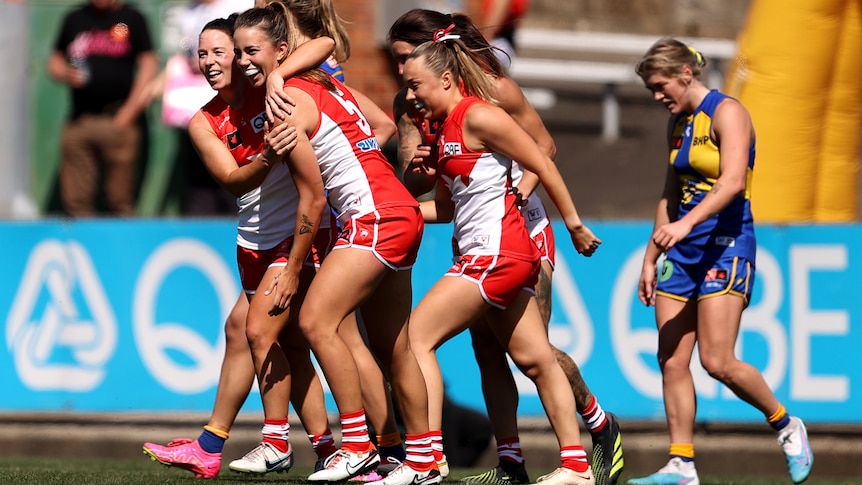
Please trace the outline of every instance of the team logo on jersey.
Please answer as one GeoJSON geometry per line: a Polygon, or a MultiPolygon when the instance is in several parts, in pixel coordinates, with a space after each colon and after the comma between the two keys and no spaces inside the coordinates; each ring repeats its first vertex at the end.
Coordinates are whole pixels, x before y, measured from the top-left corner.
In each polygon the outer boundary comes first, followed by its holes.
{"type": "Polygon", "coordinates": [[[487,246],[488,245],[490,240],[490,236],[486,235],[477,235],[472,237],[472,242],[479,245],[483,246],[487,246]]]}
{"type": "Polygon", "coordinates": [[[664,282],[670,279],[673,273],[673,264],[669,261],[665,260],[662,265],[659,276],[659,282],[664,282]]]}
{"type": "Polygon", "coordinates": [[[702,136],[694,137],[692,140],[692,144],[693,146],[706,145],[709,141],[709,137],[708,135],[704,135],[702,136]]]}
{"type": "Polygon", "coordinates": [[[443,152],[444,156],[458,155],[462,154],[461,143],[457,142],[448,142],[444,144],[444,150],[443,152]]]}
{"type": "Polygon", "coordinates": [[[542,219],[542,212],[540,209],[536,208],[536,209],[529,210],[527,213],[527,220],[530,222],[542,219]]]}
{"type": "Polygon", "coordinates": [[[228,146],[231,150],[236,148],[243,144],[243,141],[240,135],[239,130],[233,132],[226,135],[226,141],[228,146]]]}
{"type": "Polygon", "coordinates": [[[712,268],[707,271],[704,279],[708,282],[713,281],[727,281],[728,277],[728,270],[726,269],[712,268]]]}
{"type": "Polygon", "coordinates": [[[256,116],[251,120],[251,124],[253,129],[255,133],[259,133],[265,129],[265,123],[267,119],[265,112],[262,112],[256,116]]]}
{"type": "Polygon", "coordinates": [[[378,141],[375,137],[371,137],[360,141],[355,145],[363,152],[376,151],[380,150],[378,141]]]}

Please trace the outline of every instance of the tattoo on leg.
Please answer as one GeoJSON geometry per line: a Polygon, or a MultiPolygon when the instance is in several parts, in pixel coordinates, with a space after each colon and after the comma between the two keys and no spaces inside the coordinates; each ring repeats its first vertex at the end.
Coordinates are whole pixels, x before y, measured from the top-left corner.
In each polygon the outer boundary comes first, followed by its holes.
{"type": "Polygon", "coordinates": [[[539,271],[538,281],[536,287],[536,301],[544,324],[546,328],[549,324],[552,308],[551,273],[547,272],[543,269],[539,271]]]}
{"type": "Polygon", "coordinates": [[[569,355],[562,351],[554,347],[555,355],[556,359],[566,375],[572,389],[576,404],[577,411],[580,413],[584,411],[588,405],[591,393],[581,374],[577,365],[569,355]]]}

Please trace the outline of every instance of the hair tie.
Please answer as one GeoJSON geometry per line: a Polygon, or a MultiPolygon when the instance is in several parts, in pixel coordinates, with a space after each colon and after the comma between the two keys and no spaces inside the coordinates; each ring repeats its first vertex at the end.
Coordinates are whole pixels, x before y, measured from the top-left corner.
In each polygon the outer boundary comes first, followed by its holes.
{"type": "Polygon", "coordinates": [[[434,42],[438,43],[442,43],[447,40],[460,39],[460,35],[450,33],[455,27],[454,23],[443,29],[438,29],[434,34],[433,38],[434,42]]]}
{"type": "Polygon", "coordinates": [[[702,67],[705,65],[705,61],[703,56],[698,50],[693,47],[689,46],[687,46],[689,51],[695,56],[696,66],[698,67],[702,67]]]}

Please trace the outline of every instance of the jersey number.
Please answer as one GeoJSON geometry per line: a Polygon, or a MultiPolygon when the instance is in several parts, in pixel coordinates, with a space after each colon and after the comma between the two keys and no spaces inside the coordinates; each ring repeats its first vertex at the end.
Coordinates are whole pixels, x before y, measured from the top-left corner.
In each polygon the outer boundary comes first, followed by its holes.
{"type": "Polygon", "coordinates": [[[329,91],[333,96],[342,106],[348,114],[355,115],[358,117],[356,123],[363,133],[367,136],[372,136],[372,129],[366,118],[364,116],[355,103],[350,100],[344,98],[340,92],[329,91]]]}

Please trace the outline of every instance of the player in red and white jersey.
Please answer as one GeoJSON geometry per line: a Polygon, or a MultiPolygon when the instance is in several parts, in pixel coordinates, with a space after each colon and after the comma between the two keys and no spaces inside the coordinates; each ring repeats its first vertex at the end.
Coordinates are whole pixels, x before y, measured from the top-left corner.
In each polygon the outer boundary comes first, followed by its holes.
{"type": "MultiPolygon", "coordinates": [[[[376,441],[382,462],[376,470],[354,479],[361,481],[373,481],[388,473],[396,466],[394,461],[403,462],[405,457],[403,441],[395,417],[394,407],[386,381],[378,363],[368,348],[358,326],[345,321],[339,328],[339,333],[349,346],[363,381],[367,383],[362,387],[363,399],[369,423],[376,433],[376,441]]],[[[290,32],[298,44],[326,35],[335,41],[333,55],[319,67],[338,80],[344,83],[344,76],[339,64],[347,61],[351,51],[350,43],[345,24],[336,11],[333,0],[277,0],[289,10],[290,32]]],[[[267,111],[270,119],[283,119],[288,108],[293,101],[286,96],[284,90],[284,81],[296,73],[288,71],[286,76],[281,73],[283,63],[267,76],[267,111]]],[[[374,111],[365,108],[364,113],[382,146],[395,132],[395,125],[388,115],[375,107],[374,111]]],[[[264,7],[270,2],[259,0],[255,2],[255,7],[264,7]]]]}
{"type": "MultiPolygon", "coordinates": [[[[342,448],[319,470],[309,476],[309,481],[341,481],[375,468],[380,458],[368,435],[357,366],[338,330],[343,318],[359,308],[369,336],[369,344],[388,373],[397,402],[402,406],[406,435],[406,460],[385,479],[422,485],[432,485],[442,480],[430,450],[427,419],[427,398],[424,387],[413,384],[422,380],[421,370],[407,343],[407,323],[412,304],[411,273],[424,227],[417,203],[400,182],[380,149],[380,143],[363,111],[368,109],[381,111],[366,98],[317,69],[286,81],[285,91],[297,104],[285,122],[297,129],[298,141],[286,159],[294,174],[316,172],[316,193],[300,193],[300,208],[304,197],[321,197],[325,192],[343,228],[335,247],[321,265],[300,310],[299,325],[314,351],[339,408],[342,427],[342,448]]],[[[265,8],[244,13],[238,20],[235,36],[240,66],[248,72],[272,73],[285,54],[294,47],[287,38],[287,29],[272,14],[279,2],[265,8]],[[264,56],[264,45],[278,47],[276,55],[264,56]]],[[[308,214],[310,220],[319,214],[308,214]]],[[[273,291],[281,291],[278,283],[273,291]]]]}
{"type": "MultiPolygon", "coordinates": [[[[466,112],[474,105],[485,102],[475,97],[467,97],[450,111],[438,134],[438,150],[437,177],[446,185],[437,189],[438,199],[445,195],[447,204],[454,203],[452,218],[454,222],[453,244],[456,257],[473,256],[503,256],[537,263],[536,270],[540,256],[527,231],[517,203],[517,196],[512,187],[511,172],[511,160],[500,154],[484,150],[472,150],[464,137],[463,124],[466,112]]],[[[492,305],[505,308],[505,302],[497,301],[491,293],[486,297],[492,305]]],[[[531,292],[534,282],[529,285],[531,292]]],[[[432,207],[431,203],[423,207],[432,207]]]]}
{"type": "MultiPolygon", "coordinates": [[[[517,84],[505,72],[495,52],[469,17],[459,14],[446,14],[426,9],[413,9],[400,16],[390,28],[387,39],[400,71],[408,55],[420,44],[431,39],[436,31],[454,25],[465,45],[476,53],[482,69],[494,84],[496,105],[505,110],[530,136],[551,160],[556,156],[556,146],[539,115],[526,98],[517,84]]],[[[518,394],[509,364],[504,351],[495,340],[487,323],[480,321],[470,327],[473,348],[480,371],[487,410],[497,442],[499,465],[492,470],[461,479],[465,485],[480,485],[488,482],[489,476],[516,485],[530,483],[521,450],[517,422],[518,394]]],[[[555,356],[566,374],[576,401],[577,410],[592,438],[593,462],[604,464],[596,469],[598,482],[614,485],[623,469],[623,457],[619,422],[614,415],[606,412],[592,393],[571,356],[563,350],[554,347],[555,356]]],[[[428,120],[421,116],[414,105],[405,101],[405,89],[395,96],[394,110],[399,132],[398,156],[403,168],[405,183],[414,195],[425,201],[435,181],[437,120],[428,120]]],[[[527,201],[520,209],[528,231],[542,254],[542,264],[536,289],[536,300],[546,328],[550,322],[555,248],[554,234],[545,207],[534,190],[538,182],[537,176],[512,163],[512,184],[527,201]]],[[[429,417],[432,428],[442,420],[442,416],[434,416],[433,406],[429,417]]]]}
{"type": "MultiPolygon", "coordinates": [[[[238,72],[234,76],[233,19],[216,19],[205,26],[200,36],[199,67],[217,94],[192,120],[190,134],[209,171],[218,182],[238,196],[239,216],[237,243],[239,267],[245,295],[240,295],[225,325],[226,343],[216,400],[211,417],[197,440],[177,439],[165,446],[147,442],[143,450],[161,463],[190,470],[199,477],[212,478],[218,474],[221,462],[221,450],[239,410],[246,398],[256,374],[246,333],[246,319],[253,328],[261,324],[274,327],[284,324],[290,313],[266,316],[266,295],[257,291],[265,273],[275,274],[278,268],[287,264],[293,232],[278,227],[295,222],[288,215],[296,212],[296,189],[286,168],[281,163],[271,163],[273,156],[264,152],[262,108],[263,95],[248,88],[250,84],[238,72]]],[[[307,345],[295,325],[281,341],[293,376],[292,399],[317,452],[325,456],[334,451],[323,399],[323,389],[312,364],[307,345]],[[329,449],[326,444],[325,436],[329,436],[329,449]]],[[[290,61],[303,69],[325,58],[332,46],[332,40],[320,39],[296,54],[290,61]]],[[[283,460],[272,460],[272,466],[255,471],[261,473],[288,469],[292,465],[286,438],[282,439],[277,433],[269,433],[272,443],[264,445],[270,455],[283,447],[283,460]]],[[[295,133],[286,132],[276,146],[287,149],[295,143],[295,133]]],[[[316,243],[321,257],[332,243],[325,239],[316,243]]],[[[309,259],[306,280],[313,274],[313,260],[309,259]]]]}
{"type": "Polygon", "coordinates": [[[421,44],[406,57],[403,72],[407,92],[406,101],[415,105],[426,118],[445,120],[438,134],[437,187],[435,201],[421,203],[423,215],[428,222],[455,221],[456,263],[419,303],[411,316],[410,341],[422,368],[429,396],[441,394],[443,383],[434,351],[447,339],[467,327],[480,317],[488,316],[493,331],[517,365],[534,381],[560,445],[561,467],[538,480],[552,485],[591,484],[595,481],[582,445],[575,416],[575,402],[565,375],[555,359],[533,292],[539,267],[539,254],[524,225],[511,184],[511,160],[515,159],[538,177],[563,217],[577,252],[590,256],[601,243],[580,219],[566,187],[553,162],[504,110],[494,105],[495,86],[451,27],[435,32],[434,41],[421,44]]]}

